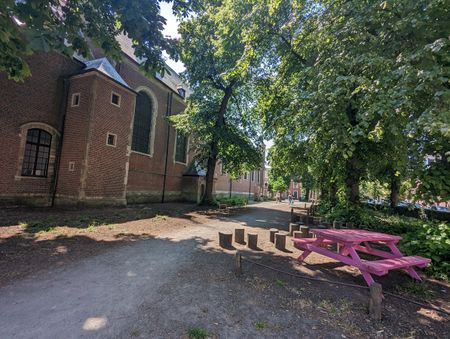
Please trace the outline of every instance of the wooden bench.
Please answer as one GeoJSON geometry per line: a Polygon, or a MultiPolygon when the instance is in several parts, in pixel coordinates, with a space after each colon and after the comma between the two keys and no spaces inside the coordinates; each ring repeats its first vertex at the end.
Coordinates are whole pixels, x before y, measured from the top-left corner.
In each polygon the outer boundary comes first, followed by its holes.
{"type": "Polygon", "coordinates": [[[431,259],[426,258],[418,256],[402,256],[404,257],[393,258],[371,261],[367,261],[363,262],[363,268],[369,272],[379,276],[386,275],[390,270],[399,269],[407,269],[413,266],[422,267],[426,267],[431,261],[431,259]]]}

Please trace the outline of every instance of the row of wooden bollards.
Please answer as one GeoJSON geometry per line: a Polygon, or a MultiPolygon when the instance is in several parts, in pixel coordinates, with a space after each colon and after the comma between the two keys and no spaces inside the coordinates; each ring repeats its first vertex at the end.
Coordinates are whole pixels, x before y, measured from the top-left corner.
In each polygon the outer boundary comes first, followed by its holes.
{"type": "MultiPolygon", "coordinates": [[[[219,231],[219,245],[224,248],[232,248],[232,243],[233,233],[228,231],[219,231]]],[[[247,232],[247,246],[252,249],[258,249],[257,244],[258,238],[258,234],[253,232],[247,232]]],[[[236,228],[234,234],[235,232],[235,242],[241,244],[245,244],[245,228],[236,228]]]]}
{"type": "MultiPolygon", "coordinates": [[[[281,231],[279,229],[273,228],[269,229],[270,237],[270,242],[274,243],[276,248],[280,250],[286,250],[286,238],[288,235],[297,238],[303,238],[310,237],[309,228],[308,226],[303,225],[295,223],[291,223],[289,226],[289,232],[281,231]]],[[[247,232],[247,242],[245,242],[245,228],[237,228],[234,230],[235,242],[241,244],[247,244],[247,248],[258,250],[258,233],[252,232],[247,232]]],[[[232,248],[233,237],[233,233],[228,231],[219,231],[219,245],[224,248],[232,248]]]]}

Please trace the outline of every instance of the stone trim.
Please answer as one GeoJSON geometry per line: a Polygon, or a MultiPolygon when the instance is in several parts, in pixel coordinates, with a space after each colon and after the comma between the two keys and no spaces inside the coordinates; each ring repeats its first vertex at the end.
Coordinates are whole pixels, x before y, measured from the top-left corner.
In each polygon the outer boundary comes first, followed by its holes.
{"type": "Polygon", "coordinates": [[[29,180],[27,179],[36,180],[51,181],[54,175],[56,154],[56,149],[59,142],[60,133],[53,127],[45,123],[39,122],[30,122],[24,124],[20,126],[20,130],[19,135],[20,141],[18,159],[18,163],[15,178],[16,181],[23,180],[29,180]],[[28,130],[34,128],[44,130],[52,135],[52,139],[50,149],[49,160],[47,172],[47,177],[22,176],[22,171],[24,155],[25,151],[26,139],[28,130]]]}

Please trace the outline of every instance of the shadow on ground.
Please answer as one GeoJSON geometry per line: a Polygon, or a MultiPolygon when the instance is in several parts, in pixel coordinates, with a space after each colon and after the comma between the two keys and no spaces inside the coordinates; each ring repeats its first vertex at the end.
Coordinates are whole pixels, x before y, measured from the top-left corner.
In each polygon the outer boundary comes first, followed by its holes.
{"type": "MultiPolygon", "coordinates": [[[[192,328],[204,328],[213,338],[268,337],[286,338],[299,337],[324,337],[328,338],[357,337],[443,337],[450,331],[449,320],[411,304],[389,298],[385,303],[383,322],[371,322],[367,314],[368,291],[304,280],[246,262],[245,258],[292,273],[299,273],[314,277],[360,284],[364,282],[357,271],[350,271],[338,263],[308,261],[300,267],[294,258],[302,252],[296,251],[290,255],[265,246],[263,251],[252,251],[239,244],[234,244],[244,257],[242,277],[234,276],[234,250],[224,250],[217,247],[216,230],[220,229],[221,223],[209,235],[196,235],[204,225],[192,218],[190,207],[186,206],[186,210],[173,218],[181,221],[170,229],[173,235],[162,237],[143,227],[133,231],[125,227],[140,210],[133,208],[131,214],[123,217],[123,228],[99,241],[89,234],[63,235],[42,239],[33,231],[0,239],[0,281],[11,282],[23,277],[30,277],[4,288],[30,291],[23,296],[23,302],[7,294],[2,297],[2,308],[9,316],[0,320],[0,337],[10,337],[17,328],[27,329],[37,337],[50,337],[64,333],[72,335],[91,333],[99,337],[182,337],[192,328]],[[44,333],[43,327],[31,328],[35,323],[36,309],[40,309],[40,322],[52,333],[44,333]],[[68,281],[72,287],[85,290],[81,300],[75,293],[67,295],[68,281]],[[41,303],[48,298],[56,301],[45,305],[41,303]],[[66,317],[63,322],[55,314],[66,317]],[[27,313],[32,321],[25,321],[27,313]],[[47,286],[40,283],[49,279],[47,286]],[[57,309],[46,309],[55,305],[57,309]]],[[[286,229],[289,222],[289,212],[264,205],[230,213],[202,212],[209,222],[219,221],[264,230],[274,227],[286,229]]],[[[379,280],[389,288],[390,281],[408,281],[406,276],[399,271],[379,280]]],[[[88,214],[93,218],[116,209],[100,209],[88,214]]],[[[80,211],[58,212],[61,218],[69,219],[80,211]]],[[[150,214],[162,210],[152,205],[150,214]]],[[[15,220],[25,217],[20,214],[15,220]]]]}

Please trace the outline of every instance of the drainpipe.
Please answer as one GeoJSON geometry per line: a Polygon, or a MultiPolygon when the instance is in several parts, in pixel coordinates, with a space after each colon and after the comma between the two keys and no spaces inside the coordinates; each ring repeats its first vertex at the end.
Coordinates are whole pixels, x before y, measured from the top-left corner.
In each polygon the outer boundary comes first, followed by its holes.
{"type": "Polygon", "coordinates": [[[229,198],[233,197],[232,196],[232,179],[230,176],[229,185],[229,198]]]}
{"type": "Polygon", "coordinates": [[[167,129],[166,149],[165,160],[165,164],[163,180],[163,185],[161,201],[163,204],[165,201],[165,194],[167,177],[168,161],[169,152],[170,132],[170,124],[168,120],[171,114],[172,108],[172,104],[173,94],[172,92],[168,92],[167,97],[167,107],[166,111],[167,129]]]}
{"type": "Polygon", "coordinates": [[[63,93],[60,105],[60,113],[62,117],[61,124],[61,130],[60,134],[59,143],[57,147],[55,158],[54,173],[54,183],[52,188],[51,197],[51,207],[54,207],[57,189],[59,174],[60,165],[61,161],[61,157],[63,142],[65,127],[66,113],[67,109],[68,95],[70,90],[70,86],[69,77],[63,77],[63,93]]]}
{"type": "Polygon", "coordinates": [[[248,195],[248,199],[250,202],[251,192],[251,182],[252,182],[251,178],[251,174],[249,171],[249,188],[248,195]]]}

